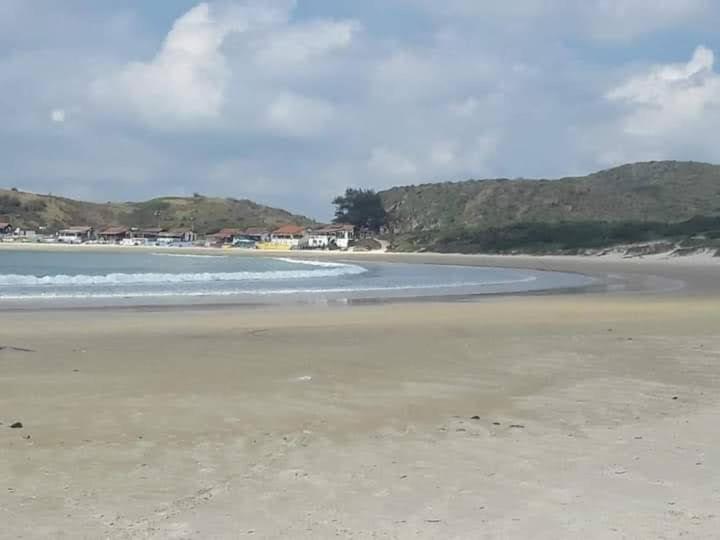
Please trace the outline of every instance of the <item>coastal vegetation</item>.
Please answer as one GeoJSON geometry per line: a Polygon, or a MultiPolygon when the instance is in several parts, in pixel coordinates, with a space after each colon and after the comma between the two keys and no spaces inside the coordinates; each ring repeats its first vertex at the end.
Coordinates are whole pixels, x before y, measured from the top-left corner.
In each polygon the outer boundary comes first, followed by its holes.
{"type": "Polygon", "coordinates": [[[333,202],[336,208],[335,215],[335,223],[351,224],[357,228],[363,230],[378,232],[385,226],[387,216],[381,196],[373,190],[369,189],[358,189],[348,188],[344,195],[336,197],[333,202]]]}
{"type": "Polygon", "coordinates": [[[693,162],[650,162],[627,165],[581,177],[572,177],[555,180],[511,180],[505,179],[475,180],[453,183],[437,183],[393,188],[379,193],[388,214],[390,228],[397,234],[462,227],[505,227],[513,224],[537,222],[542,223],[602,221],[648,221],[673,223],[688,220],[696,216],[720,216],[720,166],[693,162]]]}
{"type": "Polygon", "coordinates": [[[573,254],[621,245],[642,244],[655,244],[644,247],[649,255],[654,248],[660,251],[670,251],[677,247],[691,249],[707,248],[720,249],[720,217],[697,217],[678,223],[626,221],[613,222],[603,221],[563,222],[554,223],[528,222],[515,224],[504,227],[476,228],[462,228],[440,231],[428,231],[401,237],[394,247],[401,251],[413,251],[424,250],[440,252],[471,253],[529,253],[533,254],[552,253],[573,254]]]}
{"type": "Polygon", "coordinates": [[[81,201],[55,196],[0,189],[0,221],[7,221],[20,228],[35,230],[42,229],[51,232],[74,225],[84,225],[100,228],[110,225],[120,225],[141,227],[192,228],[200,234],[212,233],[224,227],[246,228],[252,226],[272,228],[287,224],[308,225],[314,222],[310,219],[284,210],[261,205],[248,200],[206,197],[197,194],[192,197],[165,197],[143,202],[97,203],[81,201]]]}
{"type": "Polygon", "coordinates": [[[471,252],[524,252],[541,253],[570,252],[665,239],[693,245],[715,247],[720,226],[715,221],[720,215],[720,166],[701,163],[668,161],[631,164],[581,177],[573,177],[556,180],[473,180],[464,182],[427,184],[394,188],[380,193],[387,214],[391,243],[394,249],[405,251],[425,250],[471,252]]]}

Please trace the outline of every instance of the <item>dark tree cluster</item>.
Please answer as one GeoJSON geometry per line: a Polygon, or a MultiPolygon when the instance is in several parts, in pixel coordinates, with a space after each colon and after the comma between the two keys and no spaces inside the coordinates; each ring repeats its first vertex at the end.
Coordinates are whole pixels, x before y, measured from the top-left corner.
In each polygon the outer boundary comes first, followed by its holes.
{"type": "Polygon", "coordinates": [[[386,220],[386,213],[380,195],[373,190],[369,189],[358,189],[348,188],[344,195],[336,197],[332,202],[336,207],[334,222],[351,224],[360,229],[378,232],[385,226],[386,220]]]}
{"type": "Polygon", "coordinates": [[[614,222],[596,221],[592,222],[522,223],[501,227],[476,230],[466,228],[442,232],[433,238],[415,238],[420,244],[431,244],[433,250],[444,252],[491,252],[498,253],[519,252],[536,253],[559,252],[576,252],[581,250],[602,248],[617,245],[662,240],[688,241],[695,236],[700,236],[710,242],[720,239],[720,217],[699,216],[690,220],[678,223],[646,222],[614,222]]]}

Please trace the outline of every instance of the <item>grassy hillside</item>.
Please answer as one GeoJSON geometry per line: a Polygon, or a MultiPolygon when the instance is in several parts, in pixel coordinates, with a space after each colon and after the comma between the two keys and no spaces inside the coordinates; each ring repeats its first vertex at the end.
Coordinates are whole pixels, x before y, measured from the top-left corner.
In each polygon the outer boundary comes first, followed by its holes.
{"type": "Polygon", "coordinates": [[[717,225],[711,219],[720,216],[720,166],[693,162],[650,162],[627,165],[585,176],[550,180],[474,180],[465,182],[429,184],[394,188],[381,193],[397,248],[472,251],[496,251],[531,250],[543,252],[606,246],[625,240],[632,242],[658,239],[673,229],[662,225],[693,221],[693,234],[716,234],[717,225]]]}
{"type": "Polygon", "coordinates": [[[674,222],[684,221],[698,215],[713,216],[720,215],[720,166],[691,162],[652,162],[628,165],[582,177],[575,177],[556,180],[478,180],[456,183],[442,183],[394,188],[380,193],[390,217],[392,230],[399,234],[464,227],[488,228],[506,226],[519,223],[575,221],[641,221],[674,222]]]}
{"type": "Polygon", "coordinates": [[[51,231],[74,225],[89,225],[100,228],[110,225],[123,225],[143,227],[159,226],[170,228],[194,226],[198,233],[212,233],[224,227],[242,227],[256,226],[273,227],[285,224],[308,224],[312,221],[305,217],[292,214],[286,211],[257,204],[249,200],[223,199],[198,196],[189,198],[171,197],[161,198],[139,203],[91,203],[59,197],[0,189],[0,221],[9,221],[15,226],[32,229],[44,226],[51,231]]]}

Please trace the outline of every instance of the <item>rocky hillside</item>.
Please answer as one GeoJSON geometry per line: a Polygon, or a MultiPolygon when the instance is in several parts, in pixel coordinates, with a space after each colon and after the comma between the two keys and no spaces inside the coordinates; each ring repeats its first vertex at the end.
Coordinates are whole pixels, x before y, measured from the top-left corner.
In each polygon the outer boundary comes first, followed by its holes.
{"type": "Polygon", "coordinates": [[[550,180],[474,180],[456,183],[440,183],[394,188],[381,193],[390,221],[391,229],[398,235],[469,228],[480,229],[510,226],[521,223],[595,222],[644,221],[672,223],[688,220],[696,216],[720,216],[720,166],[701,163],[665,161],[631,164],[585,176],[550,180]]]}
{"type": "Polygon", "coordinates": [[[285,224],[310,224],[311,220],[303,216],[295,215],[283,210],[260,205],[248,200],[226,199],[197,196],[188,198],[172,197],[160,198],[138,203],[93,203],[52,196],[0,189],[0,222],[7,221],[18,227],[36,229],[45,226],[50,231],[73,225],[88,225],[99,228],[111,225],[122,225],[144,227],[159,226],[169,228],[192,227],[201,234],[214,232],[224,227],[240,227],[261,226],[270,228],[285,224]]]}

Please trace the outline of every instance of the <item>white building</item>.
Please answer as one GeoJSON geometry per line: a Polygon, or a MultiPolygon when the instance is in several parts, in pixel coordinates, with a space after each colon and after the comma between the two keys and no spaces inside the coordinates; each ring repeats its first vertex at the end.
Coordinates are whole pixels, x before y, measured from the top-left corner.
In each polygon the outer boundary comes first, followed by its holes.
{"type": "Polygon", "coordinates": [[[298,247],[305,236],[305,230],[303,227],[292,225],[286,225],[274,231],[271,234],[270,243],[279,246],[286,246],[289,248],[298,247]]]}
{"type": "Polygon", "coordinates": [[[91,240],[93,236],[93,231],[92,227],[86,226],[75,226],[58,232],[57,237],[58,242],[70,244],[80,244],[91,240]]]}
{"type": "Polygon", "coordinates": [[[345,250],[349,248],[351,242],[355,237],[353,225],[339,224],[337,225],[331,225],[309,231],[300,246],[307,249],[340,249],[345,250]]]}
{"type": "Polygon", "coordinates": [[[187,229],[175,229],[173,230],[160,232],[156,241],[158,245],[187,244],[197,241],[197,236],[194,231],[187,229]]]}

